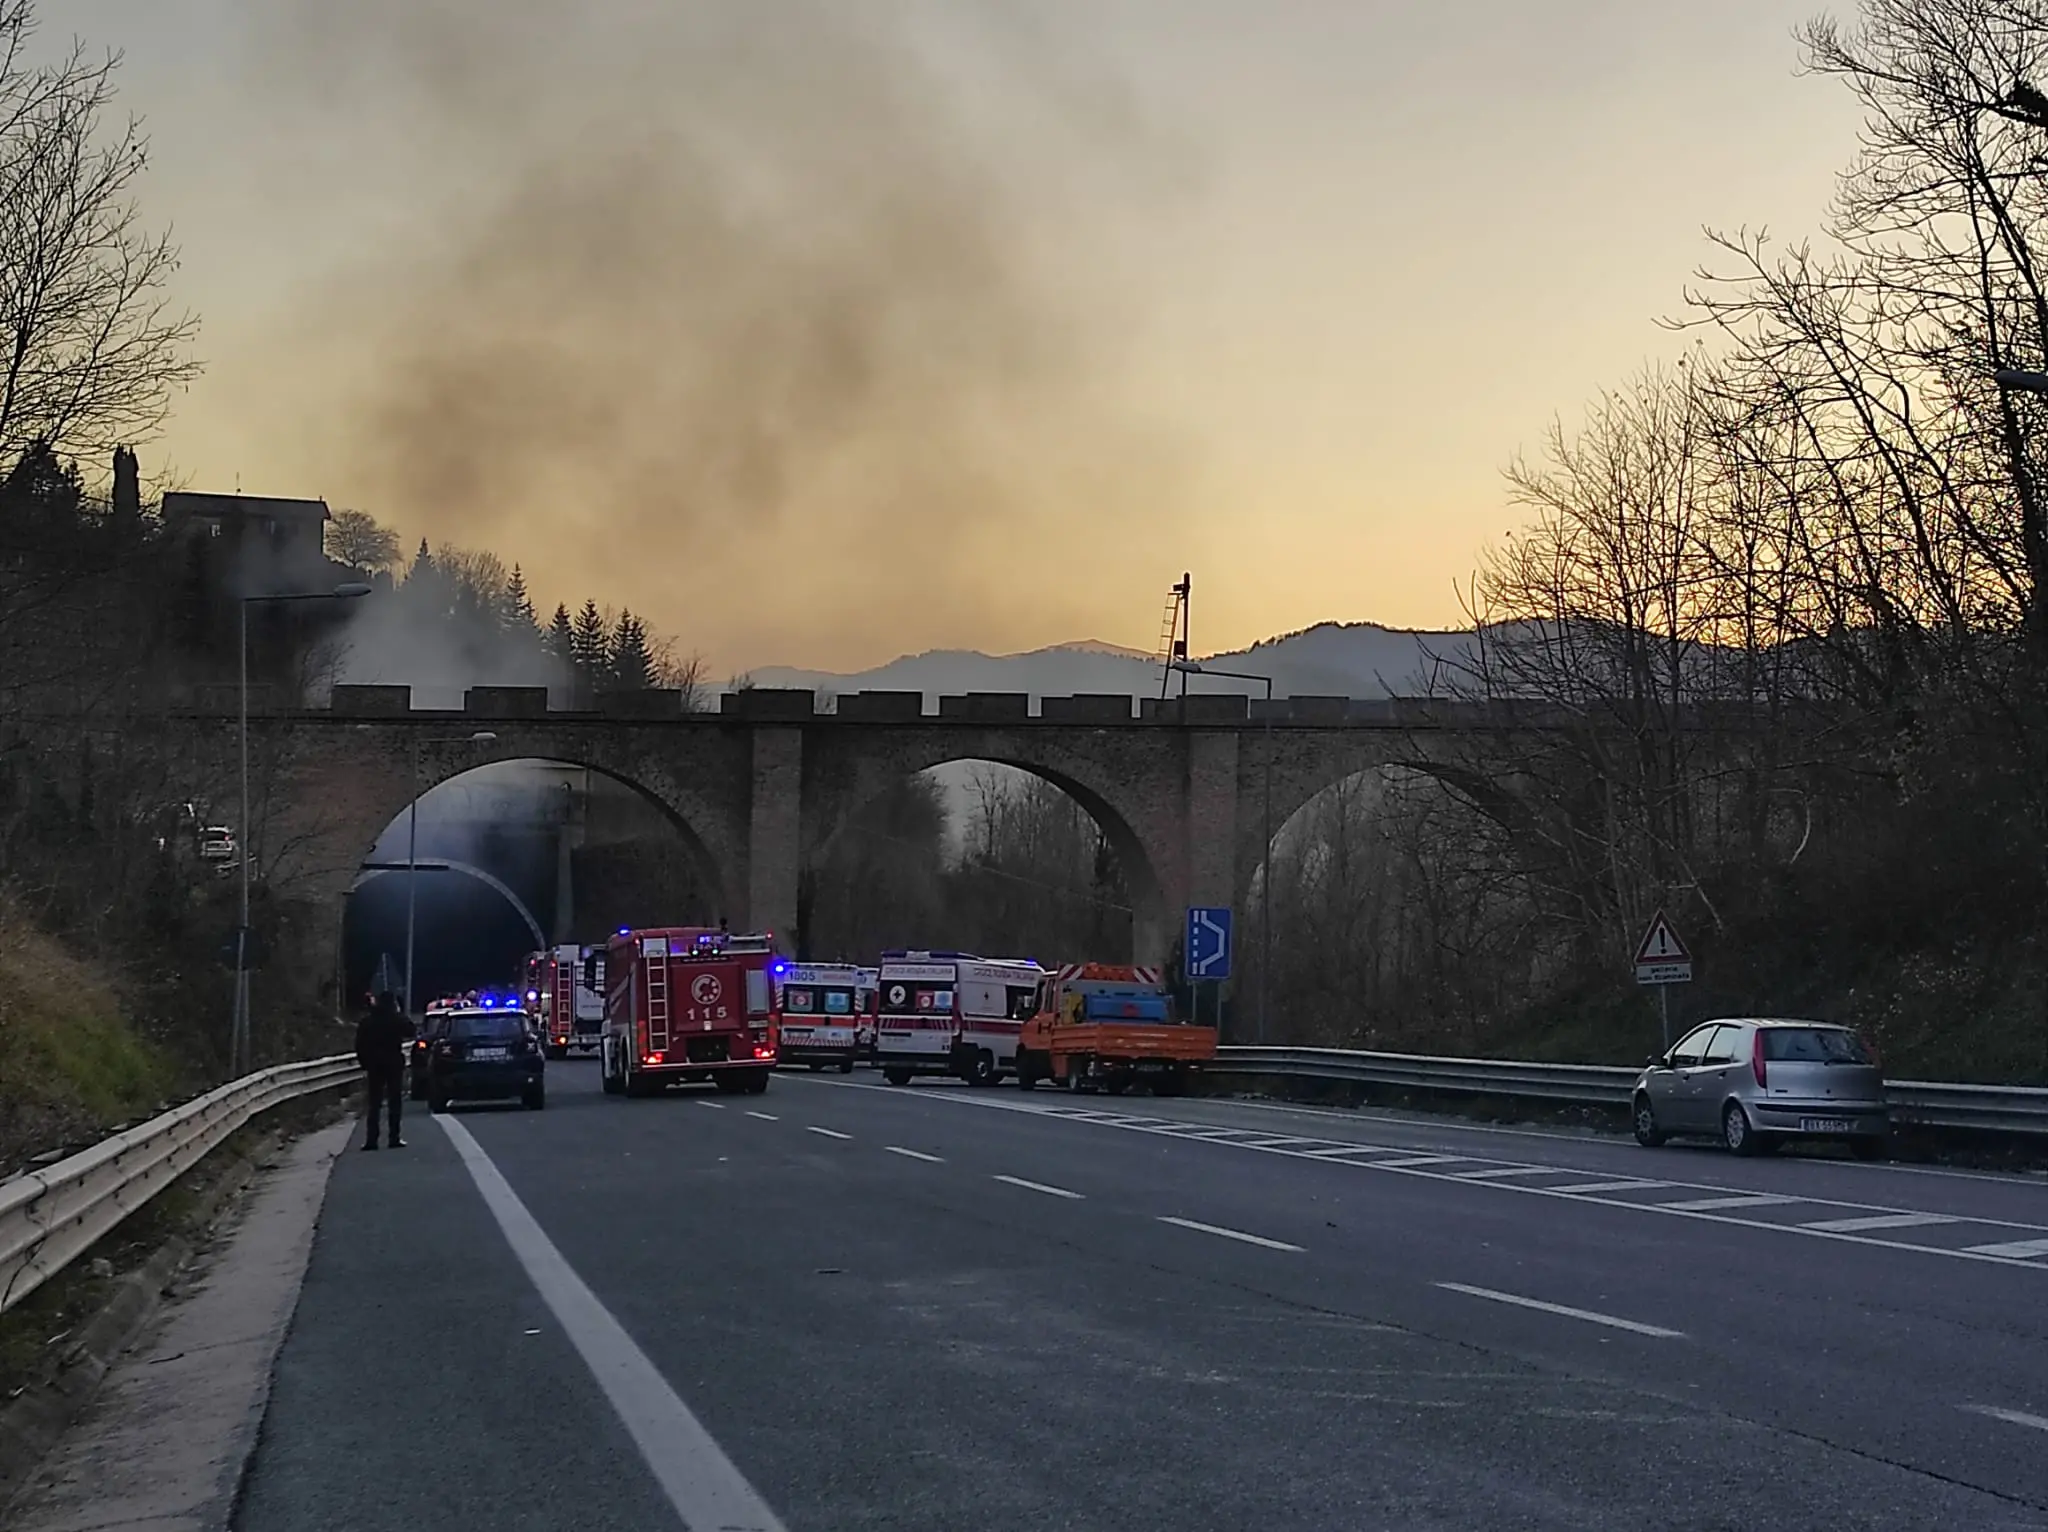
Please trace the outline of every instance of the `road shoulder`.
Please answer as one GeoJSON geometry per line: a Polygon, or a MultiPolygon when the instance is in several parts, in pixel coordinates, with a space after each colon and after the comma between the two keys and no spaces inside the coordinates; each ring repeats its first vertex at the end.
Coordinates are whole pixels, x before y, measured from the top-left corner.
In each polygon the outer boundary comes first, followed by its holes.
{"type": "Polygon", "coordinates": [[[332,1167],[356,1125],[348,1120],[302,1138],[288,1151],[282,1165],[264,1178],[231,1236],[209,1259],[191,1296],[166,1311],[148,1337],[111,1370],[91,1411],[50,1458],[13,1508],[13,1532],[73,1532],[117,1526],[130,1532],[217,1532],[228,1525],[240,1483],[254,1448],[276,1358],[294,1312],[332,1167]]]}

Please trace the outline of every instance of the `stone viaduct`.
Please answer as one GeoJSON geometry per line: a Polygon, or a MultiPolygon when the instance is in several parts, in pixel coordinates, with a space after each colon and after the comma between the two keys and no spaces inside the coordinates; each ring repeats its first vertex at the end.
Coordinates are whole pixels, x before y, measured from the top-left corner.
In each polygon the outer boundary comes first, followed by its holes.
{"type": "MultiPolygon", "coordinates": [[[[1482,735],[1488,756],[1510,770],[1529,718],[1514,711],[1418,699],[1289,698],[1267,705],[1234,695],[1138,700],[1125,696],[1044,697],[1035,712],[1025,694],[946,696],[930,714],[919,692],[846,693],[826,712],[811,691],[753,690],[726,695],[717,714],[686,714],[676,693],[625,693],[588,712],[549,711],[543,688],[472,688],[461,710],[415,710],[407,687],[336,686],[329,708],[309,711],[252,703],[258,866],[337,910],[376,839],[416,795],[465,771],[494,762],[536,758],[588,767],[628,785],[660,808],[679,831],[705,887],[723,890],[723,910],[678,913],[678,918],[725,916],[736,929],[772,929],[797,946],[801,873],[827,857],[855,809],[899,779],[939,764],[967,760],[1009,764],[1056,784],[1085,807],[1108,837],[1134,897],[1134,959],[1166,962],[1187,904],[1242,905],[1253,886],[1269,818],[1275,832],[1317,792],[1360,770],[1396,763],[1454,778],[1482,735]]],[[[231,782],[235,724],[227,697],[181,715],[215,781],[231,782]]]]}

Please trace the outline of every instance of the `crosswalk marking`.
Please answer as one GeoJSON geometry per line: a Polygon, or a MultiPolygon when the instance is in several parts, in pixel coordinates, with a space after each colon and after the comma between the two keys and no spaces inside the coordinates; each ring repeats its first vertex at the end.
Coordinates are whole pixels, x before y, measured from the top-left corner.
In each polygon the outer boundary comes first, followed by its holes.
{"type": "Polygon", "coordinates": [[[1774,1194],[1745,1194],[1653,1204],[1664,1209],[1701,1212],[1728,1209],[1742,1209],[1787,1204],[1804,1200],[1796,1197],[1774,1194]]]}
{"type": "Polygon", "coordinates": [[[1671,1184],[1662,1181],[1631,1178],[1577,1183],[1545,1187],[1544,1190],[1565,1193],[1587,1194],[1656,1189],[1671,1184]]]}

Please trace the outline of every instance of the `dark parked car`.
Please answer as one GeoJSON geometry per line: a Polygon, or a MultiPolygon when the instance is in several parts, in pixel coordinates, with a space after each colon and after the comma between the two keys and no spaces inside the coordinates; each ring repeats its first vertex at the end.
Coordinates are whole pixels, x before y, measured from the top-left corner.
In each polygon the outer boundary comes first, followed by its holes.
{"type": "Polygon", "coordinates": [[[435,1029],[424,1055],[424,1091],[431,1111],[443,1111],[451,1102],[517,1099],[529,1110],[541,1110],[545,1104],[543,1048],[529,1018],[520,1009],[479,1007],[454,1009],[434,1018],[435,1029]]]}

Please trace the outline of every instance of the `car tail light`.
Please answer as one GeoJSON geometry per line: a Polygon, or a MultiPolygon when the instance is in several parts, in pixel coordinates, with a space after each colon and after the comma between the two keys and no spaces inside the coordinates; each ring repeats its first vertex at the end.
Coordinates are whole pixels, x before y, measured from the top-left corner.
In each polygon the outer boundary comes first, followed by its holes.
{"type": "Polygon", "coordinates": [[[660,1065],[665,1062],[665,1053],[659,1052],[651,1052],[643,1055],[643,1064],[651,1066],[660,1065]]]}
{"type": "Polygon", "coordinates": [[[757,1045],[753,1050],[755,1059],[767,1059],[774,1057],[774,1050],[766,1046],[757,1045]]]}
{"type": "Polygon", "coordinates": [[[1753,1074],[1758,1088],[1763,1090],[1767,1085],[1767,1066],[1765,1052],[1765,1033],[1761,1028],[1753,1032],[1751,1062],[1753,1074]]]}

